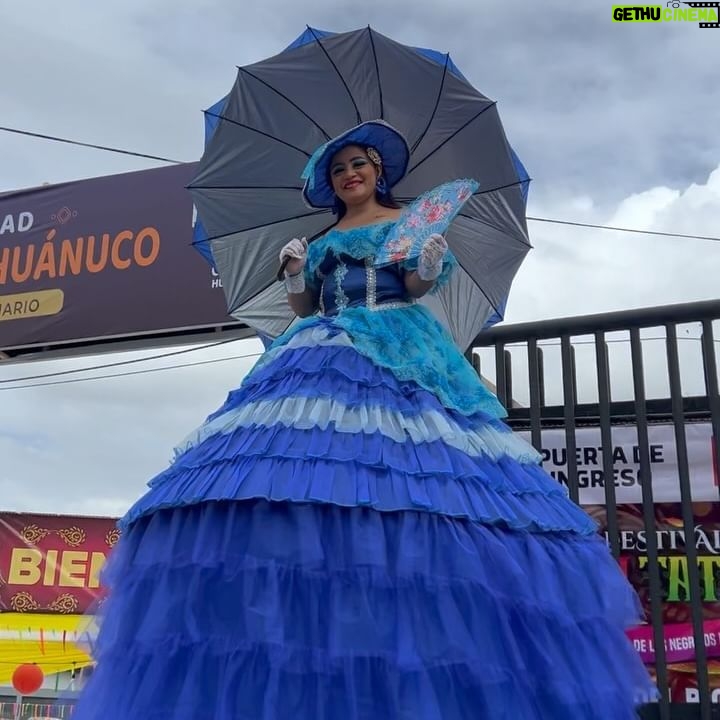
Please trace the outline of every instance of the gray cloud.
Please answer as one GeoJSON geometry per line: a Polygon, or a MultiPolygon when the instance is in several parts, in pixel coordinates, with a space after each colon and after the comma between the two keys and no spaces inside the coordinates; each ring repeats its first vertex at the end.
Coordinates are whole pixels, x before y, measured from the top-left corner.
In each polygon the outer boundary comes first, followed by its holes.
{"type": "MultiPolygon", "coordinates": [[[[391,5],[375,0],[347,8],[326,0],[298,4],[279,2],[242,6],[221,0],[201,4],[163,1],[144,5],[138,0],[109,7],[83,2],[54,9],[36,0],[5,10],[0,53],[4,67],[22,67],[24,72],[6,73],[0,93],[6,123],[193,160],[202,150],[202,109],[226,93],[233,81],[235,65],[253,62],[283,49],[308,23],[325,29],[348,30],[368,24],[400,41],[449,51],[468,78],[483,92],[497,100],[511,139],[536,181],[537,195],[592,193],[600,201],[617,199],[656,183],[685,184],[702,179],[716,166],[720,145],[715,130],[720,94],[713,74],[720,58],[720,47],[712,30],[701,30],[692,23],[622,24],[611,22],[610,4],[587,5],[548,0],[540,7],[507,0],[482,3],[454,0],[443,6],[402,0],[391,5]]],[[[37,141],[1,138],[0,152],[15,148],[22,161],[0,169],[0,188],[140,167],[138,162],[71,148],[55,149],[37,141]]]]}
{"type": "MultiPolygon", "coordinates": [[[[256,358],[250,357],[228,362],[128,377],[14,390],[0,389],[0,494],[2,508],[51,512],[121,513],[133,499],[139,496],[149,478],[163,469],[171,459],[173,447],[188,433],[223,402],[229,390],[238,385],[256,358]]],[[[17,378],[100,364],[96,359],[83,361],[67,360],[8,366],[2,370],[1,379],[17,378]]],[[[260,353],[261,345],[257,340],[247,340],[219,349],[205,350],[183,356],[183,363],[260,353]]],[[[153,368],[182,362],[175,359],[148,362],[142,367],[153,368]]],[[[145,352],[112,356],[113,361],[158,354],[145,352]]],[[[130,372],[139,368],[132,366],[83,375],[130,372]]],[[[61,377],[27,382],[22,384],[57,382],[70,378],[61,377]]]]}

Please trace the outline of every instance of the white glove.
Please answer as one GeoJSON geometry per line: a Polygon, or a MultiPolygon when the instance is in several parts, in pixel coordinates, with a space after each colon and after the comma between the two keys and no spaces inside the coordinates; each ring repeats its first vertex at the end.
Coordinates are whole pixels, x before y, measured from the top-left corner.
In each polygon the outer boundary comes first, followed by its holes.
{"type": "Polygon", "coordinates": [[[281,264],[287,258],[300,261],[300,265],[296,268],[295,272],[298,272],[303,269],[306,263],[308,244],[305,237],[299,239],[295,238],[290,241],[281,249],[279,257],[281,264]]]}
{"type": "Polygon", "coordinates": [[[279,257],[281,264],[287,259],[289,260],[288,267],[291,269],[285,271],[285,283],[287,292],[293,294],[301,294],[305,289],[305,282],[303,270],[307,261],[307,252],[308,244],[305,237],[299,239],[295,238],[287,243],[281,250],[279,257]]]}
{"type": "Polygon", "coordinates": [[[437,279],[442,271],[443,259],[448,251],[448,247],[447,243],[442,235],[436,233],[429,236],[422,248],[418,264],[418,276],[425,281],[433,281],[437,279]]]}

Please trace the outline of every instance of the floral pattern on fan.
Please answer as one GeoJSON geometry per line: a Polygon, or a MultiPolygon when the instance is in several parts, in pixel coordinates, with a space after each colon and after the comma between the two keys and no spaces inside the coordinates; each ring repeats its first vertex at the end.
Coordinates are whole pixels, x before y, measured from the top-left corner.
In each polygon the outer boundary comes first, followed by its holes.
{"type": "Polygon", "coordinates": [[[479,186],[475,180],[461,179],[444,183],[422,194],[405,209],[397,223],[391,230],[375,258],[375,265],[380,266],[401,262],[419,256],[425,241],[433,233],[444,234],[462,208],[479,186]]]}

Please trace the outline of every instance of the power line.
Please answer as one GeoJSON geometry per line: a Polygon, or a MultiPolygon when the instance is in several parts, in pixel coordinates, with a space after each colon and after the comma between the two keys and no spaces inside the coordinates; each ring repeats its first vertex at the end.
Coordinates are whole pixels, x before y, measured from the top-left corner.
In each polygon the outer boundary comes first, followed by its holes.
{"type": "Polygon", "coordinates": [[[115,373],[86,377],[75,378],[44,383],[35,383],[23,385],[0,388],[0,392],[7,391],[69,384],[96,380],[117,378],[185,368],[212,364],[221,362],[258,357],[263,353],[252,353],[227,357],[161,367],[138,370],[124,373],[115,373]]]}
{"type": "MultiPolygon", "coordinates": [[[[720,242],[720,237],[689,234],[661,231],[646,230],[557,219],[527,216],[527,220],[537,222],[620,232],[678,238],[720,242]]],[[[57,142],[143,158],[176,164],[182,164],[187,161],[178,160],[106,146],[83,142],[70,139],[13,128],[0,126],[0,131],[57,142]]]]}
{"type": "Polygon", "coordinates": [[[0,131],[41,139],[104,151],[147,159],[156,160],[173,164],[182,164],[186,161],[177,160],[113,147],[89,143],[61,137],[28,131],[20,129],[0,126],[0,131]]]}
{"type": "Polygon", "coordinates": [[[637,229],[613,226],[579,222],[527,216],[527,220],[539,222],[596,229],[641,234],[687,239],[695,239],[716,242],[720,242],[720,237],[706,236],[659,231],[637,229]]]}
{"type": "Polygon", "coordinates": [[[166,358],[216,347],[237,341],[245,338],[230,338],[218,342],[187,348],[182,350],[174,351],[146,357],[109,363],[54,372],[30,376],[0,380],[0,385],[61,376],[88,371],[101,370],[109,368],[135,364],[143,362],[166,358]]]}

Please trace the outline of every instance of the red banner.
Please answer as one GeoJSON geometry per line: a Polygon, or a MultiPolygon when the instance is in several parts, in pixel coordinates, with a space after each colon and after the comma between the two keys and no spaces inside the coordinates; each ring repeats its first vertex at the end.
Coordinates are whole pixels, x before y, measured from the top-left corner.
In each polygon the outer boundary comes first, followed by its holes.
{"type": "MultiPolygon", "coordinates": [[[[681,664],[669,665],[668,670],[668,675],[670,695],[670,700],[675,703],[699,704],[699,691],[695,664],[690,662],[681,664]]],[[[709,684],[712,704],[720,704],[720,662],[710,661],[708,665],[709,684]]]]}
{"type": "MultiPolygon", "coordinates": [[[[716,580],[720,575],[720,503],[700,502],[692,504],[693,519],[692,536],[686,538],[682,516],[682,506],[678,503],[655,503],[654,508],[654,531],[662,594],[662,617],[664,626],[691,623],[690,588],[687,547],[691,543],[695,547],[698,573],[700,580],[700,598],[704,621],[720,621],[720,586],[716,580]]],[[[648,531],[645,527],[642,505],[621,503],[616,510],[619,529],[620,561],[623,570],[640,595],[648,618],[651,614],[650,585],[649,581],[650,563],[648,555],[648,531]]],[[[600,525],[601,532],[608,534],[607,512],[604,506],[591,505],[584,508],[600,525]]]]}
{"type": "Polygon", "coordinates": [[[102,596],[99,575],[110,551],[120,538],[115,519],[66,516],[0,513],[0,611],[13,612],[77,614],[89,610],[102,596]]]}
{"type": "MultiPolygon", "coordinates": [[[[654,531],[661,585],[663,631],[670,697],[674,703],[698,703],[699,699],[690,600],[690,586],[687,548],[690,543],[695,546],[704,626],[703,630],[705,650],[708,658],[710,688],[713,703],[720,703],[720,585],[717,580],[720,576],[720,502],[697,502],[692,505],[693,517],[692,537],[686,537],[680,503],[655,503],[654,508],[654,531]]],[[[620,565],[640,595],[648,620],[651,616],[648,546],[648,531],[645,527],[642,505],[621,503],[618,507],[620,565]]],[[[628,635],[650,671],[654,673],[655,651],[653,629],[649,625],[629,630],[628,635]]],[[[584,507],[599,523],[602,532],[607,533],[608,528],[606,508],[599,504],[584,507]]]]}

